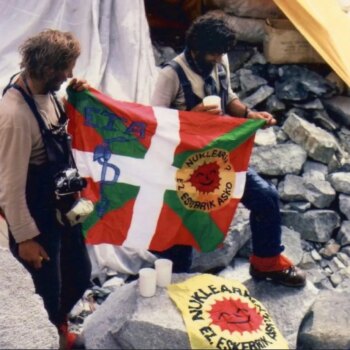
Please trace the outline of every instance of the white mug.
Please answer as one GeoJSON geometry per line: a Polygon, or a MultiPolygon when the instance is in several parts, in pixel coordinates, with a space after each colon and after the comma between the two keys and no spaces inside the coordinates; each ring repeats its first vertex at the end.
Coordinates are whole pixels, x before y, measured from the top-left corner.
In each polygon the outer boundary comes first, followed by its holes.
{"type": "Polygon", "coordinates": [[[167,259],[157,259],[155,262],[155,267],[157,278],[157,285],[160,287],[164,287],[168,286],[171,282],[172,274],[172,269],[173,263],[171,260],[167,259]]]}
{"type": "Polygon", "coordinates": [[[143,268],[139,270],[139,291],[141,296],[146,297],[151,297],[155,295],[156,289],[156,273],[155,269],[151,268],[143,268]]]}
{"type": "Polygon", "coordinates": [[[217,108],[221,110],[221,98],[218,96],[214,95],[211,95],[204,97],[202,102],[204,106],[208,106],[213,105],[217,106],[217,108]]]}

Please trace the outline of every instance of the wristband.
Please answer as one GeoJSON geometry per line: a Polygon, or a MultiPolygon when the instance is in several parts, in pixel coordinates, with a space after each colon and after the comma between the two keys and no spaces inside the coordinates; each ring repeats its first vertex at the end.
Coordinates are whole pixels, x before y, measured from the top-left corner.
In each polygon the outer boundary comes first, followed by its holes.
{"type": "Polygon", "coordinates": [[[245,106],[245,110],[243,116],[245,118],[247,118],[249,113],[252,111],[247,107],[249,106],[245,106]]]}

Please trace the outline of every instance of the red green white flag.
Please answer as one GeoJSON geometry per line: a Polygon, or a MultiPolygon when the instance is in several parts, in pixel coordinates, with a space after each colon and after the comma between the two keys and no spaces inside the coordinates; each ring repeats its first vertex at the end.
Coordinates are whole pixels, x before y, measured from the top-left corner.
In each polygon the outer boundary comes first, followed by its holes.
{"type": "Polygon", "coordinates": [[[246,172],[252,148],[255,133],[265,122],[260,120],[251,120],[147,106],[115,100],[94,89],[81,92],[68,91],[67,111],[69,118],[69,132],[72,136],[74,156],[81,176],[88,178],[88,186],[82,195],[95,203],[95,210],[83,224],[83,233],[88,244],[107,243],[135,248],[162,251],[176,244],[190,245],[201,251],[208,252],[217,248],[224,239],[244,189],[246,172]]]}

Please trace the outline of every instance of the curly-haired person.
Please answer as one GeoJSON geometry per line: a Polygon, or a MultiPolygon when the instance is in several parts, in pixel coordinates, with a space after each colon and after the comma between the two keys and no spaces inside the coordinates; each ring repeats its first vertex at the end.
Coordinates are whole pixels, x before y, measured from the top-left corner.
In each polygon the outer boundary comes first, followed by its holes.
{"type": "MultiPolygon", "coordinates": [[[[31,274],[37,293],[42,297],[51,322],[57,326],[65,346],[69,336],[67,329],[67,314],[90,285],[91,266],[79,224],[74,226],[60,222],[56,216],[58,202],[55,193],[53,169],[63,166],[71,168],[71,152],[65,126],[67,119],[63,107],[54,94],[67,79],[72,78],[72,72],[80,52],[80,44],[72,33],[55,30],[47,30],[27,39],[20,48],[21,60],[21,71],[13,76],[9,85],[5,88],[3,97],[0,102],[0,156],[1,160],[0,173],[1,182],[0,189],[0,204],[9,227],[9,236],[10,248],[13,254],[31,274]],[[48,147],[55,141],[56,148],[48,147]]],[[[85,80],[72,79],[70,84],[73,89],[80,91],[88,87],[85,80]]],[[[74,193],[70,199],[75,200],[74,193]]]]}
{"type": "MultiPolygon", "coordinates": [[[[224,16],[213,13],[208,13],[195,20],[187,32],[186,39],[186,46],[184,52],[177,56],[162,69],[159,75],[152,98],[152,105],[215,114],[223,113],[230,116],[266,120],[266,126],[276,125],[276,120],[267,112],[252,111],[240,101],[237,95],[232,91],[230,83],[230,71],[226,53],[235,47],[235,34],[226,24],[224,16]],[[209,95],[216,95],[221,97],[221,105],[203,105],[203,98],[209,95]]],[[[284,248],[281,242],[281,220],[278,193],[275,188],[260,177],[253,169],[249,168],[246,175],[246,183],[244,193],[241,201],[250,211],[250,223],[252,235],[253,254],[250,258],[250,272],[253,277],[259,279],[268,279],[281,284],[294,287],[304,286],[306,281],[305,273],[294,265],[288,258],[281,254],[284,248]]],[[[174,261],[174,270],[178,272],[188,272],[192,261],[192,248],[188,246],[175,246],[160,254],[174,261]]]]}

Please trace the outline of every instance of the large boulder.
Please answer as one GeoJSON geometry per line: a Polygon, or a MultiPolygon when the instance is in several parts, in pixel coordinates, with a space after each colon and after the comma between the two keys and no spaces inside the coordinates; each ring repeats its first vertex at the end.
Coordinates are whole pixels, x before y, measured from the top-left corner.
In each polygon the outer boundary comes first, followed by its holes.
{"type": "Polygon", "coordinates": [[[339,172],[331,174],[330,174],[327,178],[330,182],[336,191],[346,194],[350,194],[350,172],[339,172]]]}
{"type": "Polygon", "coordinates": [[[335,120],[344,125],[349,126],[350,126],[350,97],[342,96],[337,96],[330,99],[325,99],[324,98],[323,103],[330,116],[335,120]]]}
{"type": "Polygon", "coordinates": [[[262,303],[269,312],[276,325],[288,342],[291,349],[296,349],[298,331],[299,327],[305,315],[315,300],[318,293],[318,290],[312,283],[308,281],[305,287],[300,289],[296,289],[279,285],[274,285],[272,282],[262,281],[258,283],[251,279],[245,283],[251,295],[262,303]]]}
{"type": "Polygon", "coordinates": [[[258,173],[266,175],[275,176],[290,174],[298,174],[300,173],[307,156],[305,151],[298,145],[290,143],[286,144],[281,144],[270,146],[254,147],[251,159],[251,165],[255,168],[258,173]]]}
{"type": "Polygon", "coordinates": [[[329,241],[331,237],[334,230],[340,226],[341,220],[339,215],[335,211],[329,210],[310,210],[305,213],[300,213],[296,211],[288,210],[281,210],[282,218],[282,224],[292,229],[301,233],[301,238],[307,240],[318,242],[325,242],[329,241]]]}
{"type": "Polygon", "coordinates": [[[350,221],[350,196],[346,195],[340,194],[339,199],[339,204],[340,210],[350,221]]]}
{"type": "Polygon", "coordinates": [[[135,281],[121,287],[111,294],[103,304],[85,321],[83,333],[86,349],[165,349],[169,348],[186,349],[190,348],[189,342],[185,326],[182,317],[168,296],[165,288],[157,288],[156,296],[149,298],[144,298],[139,296],[138,289],[138,283],[135,281]]]}
{"type": "Polygon", "coordinates": [[[338,144],[334,136],[326,131],[303,119],[293,113],[291,113],[283,125],[283,129],[289,137],[292,140],[303,148],[311,158],[327,165],[338,148],[338,144]]]}
{"type": "Polygon", "coordinates": [[[349,334],[350,324],[350,302],[350,293],[349,289],[344,289],[339,292],[333,290],[331,291],[321,291],[313,306],[305,318],[299,332],[298,341],[298,349],[304,350],[321,349],[350,349],[350,338],[349,334]]]}
{"type": "MultiPolygon", "coordinates": [[[[155,296],[151,298],[143,298],[139,296],[137,280],[121,287],[111,294],[105,302],[85,321],[83,334],[85,339],[85,347],[96,349],[138,349],[142,348],[151,349],[189,349],[190,345],[186,328],[181,314],[169,297],[165,288],[158,288],[155,296]]],[[[237,269],[230,267],[226,271],[224,278],[238,280],[243,279],[251,295],[262,303],[269,312],[272,318],[288,342],[291,348],[295,348],[297,333],[301,321],[314,300],[318,290],[309,282],[305,288],[297,289],[274,285],[268,282],[257,283],[244,277],[237,278],[237,269]]],[[[193,276],[184,274],[174,274],[172,280],[176,283],[193,276]]],[[[248,262],[243,262],[242,267],[247,268],[248,262]]]]}
{"type": "Polygon", "coordinates": [[[0,317],[0,349],[59,349],[59,339],[56,327],[49,321],[47,312],[44,307],[42,299],[35,291],[34,285],[30,275],[25,269],[12,255],[8,249],[0,248],[0,274],[1,278],[0,289],[0,299],[2,303],[0,317]]]}
{"type": "Polygon", "coordinates": [[[328,181],[312,179],[314,180],[309,179],[304,181],[304,186],[306,191],[305,194],[305,199],[307,200],[317,208],[321,209],[329,207],[334,200],[336,196],[336,192],[328,181]]]}

